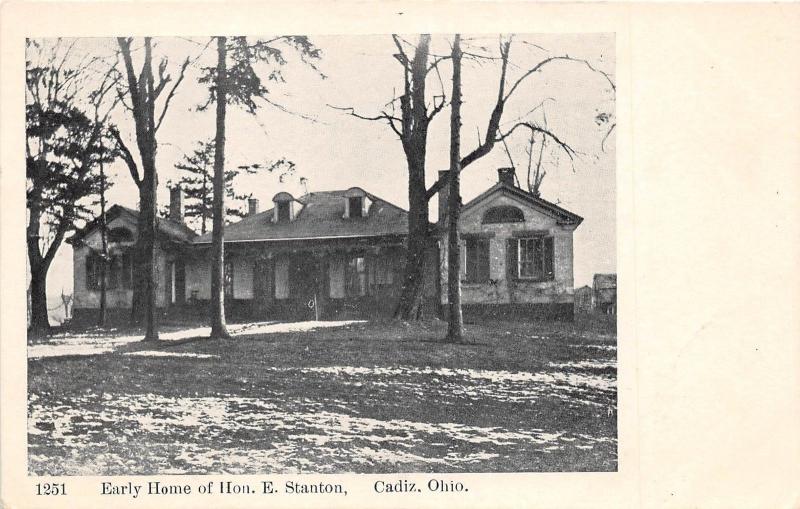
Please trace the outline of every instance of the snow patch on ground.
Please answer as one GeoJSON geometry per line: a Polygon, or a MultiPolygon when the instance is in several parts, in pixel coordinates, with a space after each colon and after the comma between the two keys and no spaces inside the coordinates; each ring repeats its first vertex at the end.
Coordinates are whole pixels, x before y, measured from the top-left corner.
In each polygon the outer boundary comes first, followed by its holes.
{"type": "Polygon", "coordinates": [[[573,344],[567,345],[574,348],[581,348],[597,350],[602,351],[616,351],[617,349],[616,345],[604,344],[590,344],[573,344]]]}
{"type": "Polygon", "coordinates": [[[133,444],[148,435],[148,442],[169,443],[172,452],[165,459],[171,473],[225,472],[225,473],[333,471],[351,462],[364,465],[430,464],[455,465],[472,463],[501,456],[503,450],[534,446],[548,450],[569,446],[577,439],[582,444],[592,443],[591,437],[565,437],[565,432],[544,432],[538,429],[510,429],[445,422],[424,422],[402,419],[383,419],[358,416],[327,410],[331,404],[312,401],[285,405],[278,394],[268,398],[216,397],[169,397],[153,394],[132,395],[118,394],[109,399],[106,394],[89,393],[75,398],[63,399],[56,406],[44,407],[37,401],[29,401],[29,433],[39,441],[46,440],[50,445],[72,449],[91,448],[98,444],[133,444]],[[195,441],[196,436],[216,445],[212,448],[199,447],[195,441]],[[257,440],[269,437],[265,443],[257,440]]]}
{"type": "Polygon", "coordinates": [[[185,352],[174,352],[160,351],[146,350],[142,351],[128,352],[123,355],[127,355],[153,357],[176,357],[199,358],[214,358],[219,356],[214,355],[185,352]]]}
{"type": "Polygon", "coordinates": [[[577,404],[594,404],[607,398],[608,393],[616,391],[616,377],[589,373],[556,371],[528,372],[514,372],[498,370],[460,369],[404,366],[386,367],[325,366],[300,368],[288,367],[268,367],[269,370],[307,375],[313,374],[334,376],[341,379],[341,383],[349,383],[358,386],[369,384],[378,387],[408,387],[417,386],[421,390],[431,390],[420,386],[419,380],[432,377],[435,385],[442,393],[478,399],[489,397],[513,402],[532,401],[544,396],[555,397],[577,404]]]}
{"type": "Polygon", "coordinates": [[[548,366],[552,368],[561,369],[567,368],[576,369],[602,369],[615,368],[617,363],[613,360],[602,361],[590,360],[577,361],[561,363],[549,363],[548,366]]]}
{"type": "MultiPolygon", "coordinates": [[[[112,352],[120,346],[141,341],[142,335],[123,334],[118,330],[113,328],[104,331],[92,330],[82,333],[62,333],[52,336],[46,344],[36,344],[28,346],[28,358],[38,358],[81,355],[80,356],[104,354],[112,352]]],[[[294,322],[258,322],[228,325],[228,329],[231,336],[236,337],[254,334],[288,333],[295,332],[306,332],[318,329],[340,327],[365,322],[360,320],[352,321],[316,321],[294,322]]],[[[159,336],[161,342],[171,342],[198,337],[208,337],[211,331],[211,327],[195,327],[161,332],[159,336]]]]}

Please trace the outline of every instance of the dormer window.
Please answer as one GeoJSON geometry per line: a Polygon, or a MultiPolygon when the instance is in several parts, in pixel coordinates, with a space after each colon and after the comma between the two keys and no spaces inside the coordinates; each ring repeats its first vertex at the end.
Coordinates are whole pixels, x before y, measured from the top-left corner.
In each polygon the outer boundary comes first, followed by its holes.
{"type": "Polygon", "coordinates": [[[277,209],[277,218],[278,222],[287,222],[291,220],[290,202],[276,203],[277,209]]]}
{"type": "Polygon", "coordinates": [[[349,207],[350,217],[354,218],[359,217],[363,217],[362,211],[363,205],[363,197],[348,197],[349,204],[348,202],[349,207]]]}
{"type": "Polygon", "coordinates": [[[358,187],[354,187],[345,191],[345,211],[344,218],[359,218],[366,217],[370,202],[365,191],[358,187]]]}
{"type": "Polygon", "coordinates": [[[274,210],[273,221],[276,223],[291,222],[294,218],[295,212],[293,207],[294,199],[289,193],[284,192],[280,192],[272,199],[275,205],[274,210]]]}

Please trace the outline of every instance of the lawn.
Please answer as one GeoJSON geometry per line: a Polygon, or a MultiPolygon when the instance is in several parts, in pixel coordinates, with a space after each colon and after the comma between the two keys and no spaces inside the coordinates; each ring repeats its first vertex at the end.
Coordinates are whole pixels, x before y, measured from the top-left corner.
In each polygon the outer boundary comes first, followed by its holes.
{"type": "Polygon", "coordinates": [[[442,344],[445,323],[360,322],[238,325],[233,328],[234,339],[214,341],[198,338],[205,330],[173,328],[155,345],[135,341],[138,336],[119,331],[91,331],[58,334],[45,344],[29,345],[29,386],[28,421],[29,473],[36,475],[103,475],[193,473],[257,473],[614,471],[617,467],[616,335],[612,324],[581,320],[573,324],[486,323],[466,326],[466,344],[442,344]]]}

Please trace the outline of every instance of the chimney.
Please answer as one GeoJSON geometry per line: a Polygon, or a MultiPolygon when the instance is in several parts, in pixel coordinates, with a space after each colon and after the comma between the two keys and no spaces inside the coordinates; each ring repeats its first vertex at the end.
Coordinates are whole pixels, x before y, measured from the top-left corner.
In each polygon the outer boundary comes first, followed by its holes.
{"type": "Polygon", "coordinates": [[[498,168],[498,182],[506,185],[511,187],[515,187],[515,169],[512,167],[505,168],[498,168]]]}
{"type": "Polygon", "coordinates": [[[447,179],[449,174],[449,170],[439,170],[439,180],[445,179],[444,185],[440,189],[438,192],[438,222],[443,228],[446,223],[447,212],[448,208],[447,205],[450,187],[447,179]]]}
{"type": "Polygon", "coordinates": [[[248,216],[252,216],[258,214],[259,212],[259,200],[255,198],[249,198],[248,201],[248,216]]]}
{"type": "Polygon", "coordinates": [[[170,196],[169,219],[178,222],[183,222],[183,193],[179,185],[174,187],[170,188],[170,196]]]}

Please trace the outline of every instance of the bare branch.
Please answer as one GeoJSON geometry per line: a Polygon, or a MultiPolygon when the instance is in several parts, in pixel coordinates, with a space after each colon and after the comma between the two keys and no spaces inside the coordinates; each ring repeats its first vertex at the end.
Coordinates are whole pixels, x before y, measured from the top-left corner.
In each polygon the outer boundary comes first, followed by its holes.
{"type": "Polygon", "coordinates": [[[131,109],[135,114],[141,110],[141,105],[139,91],[139,84],[134,70],[131,53],[131,48],[132,38],[118,37],[117,40],[122,54],[127,76],[128,83],[131,99],[131,109]]]}
{"type": "Polygon", "coordinates": [[[358,119],[372,121],[387,121],[388,124],[397,135],[402,139],[403,137],[395,122],[402,122],[402,120],[383,111],[380,115],[372,116],[372,117],[363,115],[356,113],[353,107],[339,107],[327,104],[328,107],[344,112],[358,119]]]}
{"type": "Polygon", "coordinates": [[[552,97],[548,97],[543,99],[540,103],[530,110],[512,120],[503,123],[506,124],[515,123],[521,121],[526,117],[537,111],[538,109],[543,108],[547,101],[551,101],[556,102],[556,100],[552,97]]]}
{"type": "Polygon", "coordinates": [[[281,111],[290,115],[295,116],[314,123],[319,123],[319,119],[296,111],[291,110],[281,104],[274,101],[267,96],[260,97],[268,104],[281,111]]]}
{"type": "Polygon", "coordinates": [[[526,41],[522,40],[524,41],[521,41],[523,44],[534,47],[541,50],[545,52],[550,52],[547,49],[537,44],[526,41]]]}
{"type": "Polygon", "coordinates": [[[399,53],[395,57],[407,68],[409,65],[409,60],[408,56],[403,48],[401,43],[402,39],[396,34],[392,34],[392,38],[397,48],[399,53]]]}
{"type": "Polygon", "coordinates": [[[616,122],[612,124],[607,132],[601,142],[601,148],[605,153],[605,143],[606,141],[609,137],[616,126],[616,122]]]}
{"type": "Polygon", "coordinates": [[[159,80],[157,85],[155,86],[153,95],[154,99],[158,97],[164,89],[171,79],[170,75],[166,74],[166,69],[168,62],[166,58],[162,58],[159,63],[158,70],[158,76],[159,80]]]}
{"type": "Polygon", "coordinates": [[[572,162],[574,161],[574,157],[578,155],[578,152],[574,150],[571,146],[561,140],[557,136],[547,129],[543,128],[531,123],[520,122],[505,133],[498,134],[497,140],[500,141],[508,137],[519,127],[526,127],[533,133],[537,132],[542,134],[554,141],[568,156],[572,162]]]}
{"type": "Polygon", "coordinates": [[[110,130],[118,145],[123,159],[126,163],[133,179],[137,186],[141,186],[142,181],[140,177],[137,165],[130,151],[124,142],[118,130],[114,126],[110,130]]]}
{"type": "Polygon", "coordinates": [[[592,71],[602,75],[608,81],[614,92],[616,91],[615,85],[608,74],[593,67],[587,60],[570,57],[569,55],[550,57],[540,62],[521,76],[512,86],[504,97],[504,100],[507,100],[521,83],[528,77],[534,73],[539,72],[543,67],[552,62],[559,61],[570,61],[584,64],[592,71]]]}
{"type": "MultiPolygon", "coordinates": [[[[158,120],[155,127],[156,132],[158,130],[166,114],[171,100],[175,94],[176,90],[183,80],[185,76],[185,72],[190,63],[190,59],[188,57],[183,63],[180,70],[179,76],[173,86],[170,90],[167,96],[162,110],[158,120]]],[[[161,68],[159,68],[159,72],[161,73],[161,68]]],[[[170,78],[167,76],[167,82],[170,78]]]]}
{"type": "Polygon", "coordinates": [[[511,167],[514,168],[516,167],[514,162],[510,151],[505,139],[501,139],[502,142],[511,167]]]}

